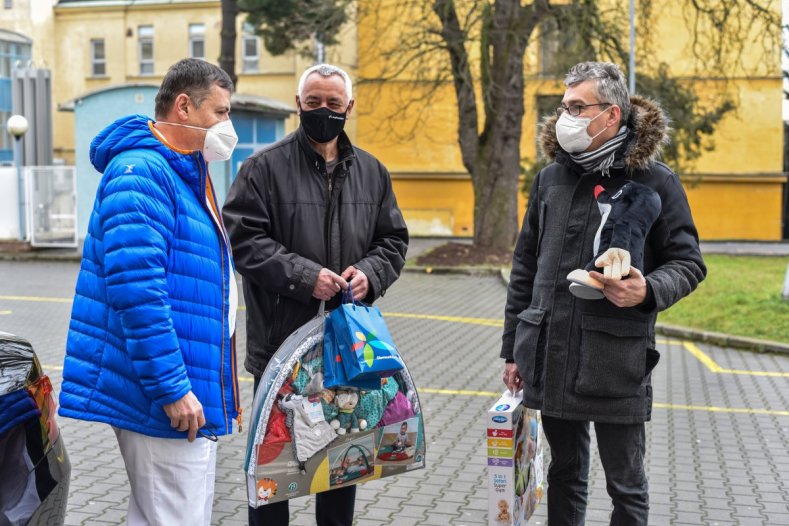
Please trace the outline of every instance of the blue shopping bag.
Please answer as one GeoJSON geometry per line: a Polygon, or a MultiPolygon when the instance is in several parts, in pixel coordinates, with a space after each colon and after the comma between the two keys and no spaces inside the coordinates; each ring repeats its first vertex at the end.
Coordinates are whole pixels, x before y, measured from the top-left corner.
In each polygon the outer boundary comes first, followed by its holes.
{"type": "Polygon", "coordinates": [[[371,390],[382,389],[380,377],[355,379],[354,381],[350,381],[346,376],[339,350],[335,340],[335,334],[333,324],[331,317],[326,317],[325,322],[323,345],[324,378],[323,383],[325,388],[352,387],[362,390],[371,390]]]}
{"type": "Polygon", "coordinates": [[[347,379],[352,382],[367,378],[382,378],[390,376],[403,369],[403,363],[380,311],[377,307],[369,306],[354,301],[350,286],[344,297],[345,302],[329,314],[335,341],[347,379]]]}

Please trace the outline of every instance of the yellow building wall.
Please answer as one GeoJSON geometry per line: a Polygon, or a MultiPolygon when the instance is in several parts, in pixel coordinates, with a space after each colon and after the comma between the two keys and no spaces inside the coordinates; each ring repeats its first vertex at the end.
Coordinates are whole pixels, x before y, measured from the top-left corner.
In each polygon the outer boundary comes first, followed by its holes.
{"type": "Polygon", "coordinates": [[[703,176],[700,183],[691,178],[683,180],[687,192],[690,205],[701,238],[707,240],[729,240],[733,239],[750,240],[781,240],[782,188],[787,179],[780,177],[729,176],[729,177],[703,176]]]}
{"type": "MultiPolygon", "coordinates": [[[[723,93],[739,105],[719,123],[714,138],[715,149],[704,152],[683,176],[702,239],[779,239],[781,230],[782,154],[781,87],[779,55],[776,51],[774,62],[762,59],[759,45],[747,50],[741,64],[733,66],[726,79],[714,78],[702,69],[702,78],[696,73],[698,64],[691,60],[689,34],[685,29],[683,8],[676,2],[661,3],[661,15],[650,20],[654,56],[637,64],[638,71],[646,71],[659,61],[670,63],[672,74],[686,75],[688,84],[705,100],[718,100],[723,93]],[[723,218],[722,203],[738,202],[723,218]]],[[[473,194],[469,176],[462,165],[457,138],[457,106],[451,82],[424,96],[421,104],[406,104],[419,89],[411,83],[408,69],[394,81],[357,83],[354,88],[355,110],[345,129],[356,143],[380,159],[391,171],[398,199],[413,233],[471,236],[473,232],[473,194]]],[[[220,48],[221,2],[197,1],[110,7],[54,8],[53,84],[55,106],[90,90],[131,82],[159,83],[168,66],[186,55],[189,23],[205,23],[206,58],[216,64],[220,48]],[[154,25],[155,76],[138,75],[138,25],[154,25]],[[107,56],[107,75],[98,79],[90,76],[90,38],[104,38],[107,56]]],[[[409,20],[399,1],[382,0],[383,8],[361,17],[359,26],[348,24],[340,34],[341,45],[327,49],[327,61],[344,67],[355,78],[374,78],[383,60],[377,42],[382,38],[396,40],[399,35],[378,28],[409,20]]],[[[240,38],[236,45],[238,92],[270,97],[295,107],[295,93],[301,72],[313,62],[293,52],[281,57],[270,57],[261,42],[259,72],[245,73],[241,69],[240,38]]],[[[560,79],[539,76],[539,38],[535,32],[525,57],[525,109],[521,150],[524,163],[536,159],[536,137],[539,118],[535,105],[538,96],[563,94],[564,87],[560,79]]],[[[88,145],[73,145],[73,112],[55,112],[55,155],[72,161],[74,148],[88,145]]],[[[299,126],[295,114],[286,121],[286,133],[299,126]]],[[[765,30],[753,24],[748,38],[757,38],[765,30]]],[[[446,56],[437,56],[436,68],[446,66],[446,56]]],[[[780,11],[778,0],[770,0],[765,6],[780,11]]],[[[472,58],[477,56],[477,46],[471,47],[472,58]]],[[[239,36],[243,15],[237,19],[239,36]]],[[[645,49],[649,43],[638,41],[645,49]]]]}
{"type": "MultiPolygon", "coordinates": [[[[53,95],[55,107],[89,91],[127,83],[147,83],[159,85],[169,66],[188,55],[188,32],[190,24],[205,24],[205,58],[218,65],[221,43],[221,3],[217,1],[197,1],[193,2],[117,6],[58,7],[54,9],[55,33],[58,44],[53,62],[53,95]],[[154,33],[154,75],[139,75],[138,28],[143,25],[152,25],[154,33]],[[105,39],[106,75],[97,77],[91,75],[90,39],[105,39]]],[[[237,17],[236,70],[238,81],[236,88],[238,93],[262,96],[284,102],[295,108],[295,97],[300,73],[312,64],[312,60],[293,52],[276,58],[267,52],[261,41],[259,47],[259,63],[257,72],[243,72],[241,58],[241,38],[244,15],[237,17]]],[[[73,162],[75,147],[88,147],[74,144],[74,130],[73,113],[60,111],[54,114],[54,143],[57,156],[73,162]]],[[[340,32],[341,45],[327,49],[327,60],[353,72],[356,60],[356,28],[350,24],[340,32]]],[[[299,124],[295,115],[286,120],[286,133],[294,130],[299,124]]],[[[349,132],[354,134],[355,122],[348,124],[349,132]]]]}
{"type": "MultiPolygon", "coordinates": [[[[726,97],[736,102],[738,108],[719,122],[712,140],[714,148],[703,153],[681,173],[702,239],[752,239],[775,240],[781,238],[782,205],[783,125],[781,118],[781,77],[778,50],[772,60],[763,58],[761,43],[767,41],[767,29],[751,22],[744,36],[752,44],[737,63],[733,60],[724,80],[701,67],[691,54],[692,37],[685,24],[689,9],[676,2],[660,2],[660,14],[649,20],[653,40],[639,42],[648,58],[637,63],[637,71],[651,73],[660,61],[670,64],[671,74],[681,76],[700,98],[702,107],[726,97]]],[[[454,88],[449,82],[435,91],[410,81],[417,75],[414,67],[405,67],[392,82],[382,83],[370,82],[357,89],[359,109],[374,101],[374,107],[357,113],[357,144],[378,156],[393,174],[399,202],[412,231],[417,234],[449,233],[459,237],[473,234],[473,193],[470,179],[462,165],[457,138],[457,112],[454,88]]],[[[416,18],[405,15],[397,2],[382,0],[380,8],[362,18],[359,29],[359,77],[373,78],[381,72],[380,43],[397,42],[396,34],[385,29],[416,18]]],[[[537,96],[563,94],[562,78],[543,78],[539,73],[539,37],[536,31],[525,55],[525,107],[521,151],[524,163],[537,158],[538,115],[536,108],[537,96]]],[[[623,11],[623,35],[627,35],[627,5],[611,1],[610,5],[623,11]]],[[[780,13],[779,0],[769,0],[763,6],[780,13]]],[[[477,46],[468,46],[472,62],[478,59],[477,46]]],[[[437,56],[437,66],[447,66],[447,57],[437,56]]],[[[480,129],[485,115],[479,114],[480,129]]]]}
{"type": "MultiPolygon", "coordinates": [[[[410,233],[417,236],[441,236],[470,237],[473,232],[474,195],[469,176],[445,175],[430,175],[406,176],[393,174],[393,188],[410,233]]],[[[520,226],[526,208],[527,201],[524,194],[519,191],[517,220],[520,226]]]]}

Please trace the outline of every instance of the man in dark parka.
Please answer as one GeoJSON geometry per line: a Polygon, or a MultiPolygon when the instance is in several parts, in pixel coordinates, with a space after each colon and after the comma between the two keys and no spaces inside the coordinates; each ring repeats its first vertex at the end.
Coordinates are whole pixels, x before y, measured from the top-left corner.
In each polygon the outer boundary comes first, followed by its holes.
{"type": "Polygon", "coordinates": [[[660,358],[655,345],[655,323],[657,314],[693,291],[707,273],[698,245],[698,236],[684,191],[676,174],[656,159],[667,138],[668,120],[656,102],[629,95],[620,69],[612,63],[585,62],[571,68],[564,82],[567,88],[557,117],[545,119],[540,137],[543,154],[554,161],[539,172],[532,187],[522,230],[516,245],[506,307],[501,357],[505,359],[504,382],[513,391],[523,389],[524,405],[542,410],[544,430],[553,457],[548,471],[548,520],[551,526],[582,525],[585,519],[590,445],[589,422],[594,422],[600,457],[606,476],[608,492],[613,501],[612,525],[647,525],[649,504],[648,486],[643,463],[645,448],[645,422],[651,419],[652,397],[651,372],[660,358]],[[604,300],[583,300],[570,294],[566,277],[571,270],[583,267],[593,256],[594,238],[602,219],[592,189],[599,183],[612,195],[631,179],[649,187],[659,194],[663,209],[646,236],[643,269],[631,268],[628,278],[614,279],[610,271],[590,275],[604,283],[604,300]]]}
{"type": "MultiPolygon", "coordinates": [[[[273,354],[290,333],[318,314],[320,302],[325,300],[327,309],[337,308],[341,301],[341,292],[351,286],[355,299],[369,303],[382,296],[398,277],[404,264],[408,240],[408,232],[393,192],[389,172],[374,156],[352,145],[342,128],[353,108],[352,83],[346,72],[335,66],[324,64],[308,68],[301,77],[296,98],[301,125],[294,133],[254,154],[244,162],[228,194],[223,213],[232,246],[236,268],[243,277],[243,289],[247,310],[247,351],[245,367],[255,376],[255,389],[273,354]]],[[[316,525],[321,526],[350,526],[354,520],[355,485],[317,494],[316,500],[316,525]]],[[[249,510],[249,525],[286,526],[289,521],[288,500],[249,510]]]]}

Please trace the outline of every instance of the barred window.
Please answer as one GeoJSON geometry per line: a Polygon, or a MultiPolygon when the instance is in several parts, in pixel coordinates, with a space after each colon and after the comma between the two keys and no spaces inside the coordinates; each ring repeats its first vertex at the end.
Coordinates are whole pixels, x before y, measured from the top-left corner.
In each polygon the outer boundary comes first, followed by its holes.
{"type": "Polygon", "coordinates": [[[138,41],[139,45],[138,50],[140,75],[154,75],[154,33],[153,26],[138,26],[138,41]]]}

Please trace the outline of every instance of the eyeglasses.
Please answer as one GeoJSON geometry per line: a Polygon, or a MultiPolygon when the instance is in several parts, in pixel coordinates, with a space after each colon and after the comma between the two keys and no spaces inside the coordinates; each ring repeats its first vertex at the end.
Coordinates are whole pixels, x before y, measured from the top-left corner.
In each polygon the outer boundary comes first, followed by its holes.
{"type": "Polygon", "coordinates": [[[218,437],[213,429],[212,425],[208,423],[205,424],[202,429],[198,429],[197,434],[201,437],[205,438],[214,442],[218,442],[218,437]]]}
{"type": "Polygon", "coordinates": [[[570,106],[566,106],[562,105],[556,108],[556,112],[557,116],[561,116],[564,111],[567,111],[570,115],[574,117],[580,115],[586,108],[596,106],[609,106],[613,103],[597,103],[595,104],[571,104],[570,106]]]}

